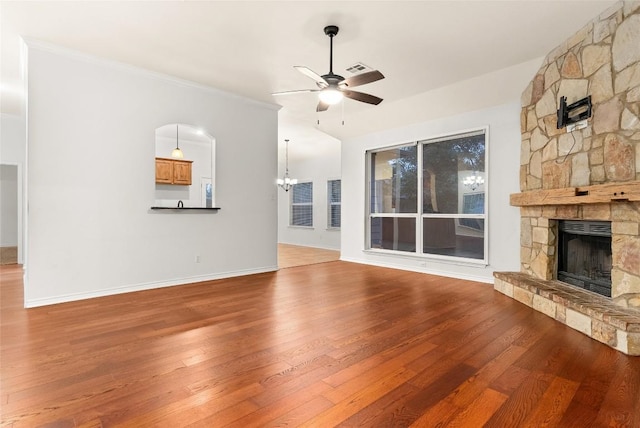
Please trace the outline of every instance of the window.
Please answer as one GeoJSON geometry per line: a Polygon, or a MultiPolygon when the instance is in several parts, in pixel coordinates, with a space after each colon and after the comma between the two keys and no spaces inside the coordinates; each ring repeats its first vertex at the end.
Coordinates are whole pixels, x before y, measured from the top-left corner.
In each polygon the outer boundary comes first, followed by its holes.
{"type": "Polygon", "coordinates": [[[327,204],[328,208],[328,228],[340,228],[341,224],[341,180],[329,180],[327,192],[328,198],[327,204]]]}
{"type": "Polygon", "coordinates": [[[291,206],[290,225],[294,226],[313,227],[313,182],[304,182],[293,185],[291,196],[291,206]]]}
{"type": "Polygon", "coordinates": [[[402,146],[368,152],[369,213],[368,230],[368,248],[395,251],[446,258],[459,258],[486,261],[486,234],[485,227],[486,213],[485,190],[485,130],[416,142],[402,146]]]}

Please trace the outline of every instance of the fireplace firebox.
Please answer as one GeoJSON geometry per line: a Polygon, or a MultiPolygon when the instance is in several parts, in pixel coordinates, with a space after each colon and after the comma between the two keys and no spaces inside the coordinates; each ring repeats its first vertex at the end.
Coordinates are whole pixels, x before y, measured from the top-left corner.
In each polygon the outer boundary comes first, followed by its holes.
{"type": "Polygon", "coordinates": [[[599,221],[584,221],[564,220],[559,222],[558,259],[557,279],[561,281],[607,297],[611,297],[611,280],[612,258],[611,231],[611,222],[599,221]]]}

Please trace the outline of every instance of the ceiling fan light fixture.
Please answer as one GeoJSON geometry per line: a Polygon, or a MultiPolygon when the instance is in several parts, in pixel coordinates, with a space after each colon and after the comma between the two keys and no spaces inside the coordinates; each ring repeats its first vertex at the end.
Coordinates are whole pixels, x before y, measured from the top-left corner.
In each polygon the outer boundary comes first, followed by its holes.
{"type": "Polygon", "coordinates": [[[319,92],[319,99],[324,103],[329,105],[333,105],[339,103],[343,98],[343,94],[340,90],[332,88],[327,88],[319,92]]]}
{"type": "Polygon", "coordinates": [[[373,105],[377,105],[384,100],[376,96],[352,90],[352,88],[374,82],[383,79],[385,76],[377,70],[372,70],[362,64],[358,64],[357,69],[364,71],[346,79],[344,77],[333,72],[333,38],[338,34],[339,28],[334,25],[329,25],[324,28],[324,34],[330,37],[329,62],[329,72],[323,75],[321,75],[304,66],[294,66],[294,68],[304,75],[314,80],[318,89],[306,89],[272,93],[274,95],[290,94],[308,92],[317,92],[319,96],[319,102],[316,108],[316,112],[324,112],[332,105],[338,104],[345,98],[373,105]]]}

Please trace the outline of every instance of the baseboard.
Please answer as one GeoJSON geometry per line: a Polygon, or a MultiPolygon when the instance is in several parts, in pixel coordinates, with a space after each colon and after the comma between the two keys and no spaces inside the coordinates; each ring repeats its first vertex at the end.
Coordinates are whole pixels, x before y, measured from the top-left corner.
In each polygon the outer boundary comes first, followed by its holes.
{"type": "Polygon", "coordinates": [[[274,272],[278,270],[278,266],[269,266],[261,268],[233,271],[207,275],[200,275],[175,279],[166,281],[159,281],[129,285],[83,293],[73,293],[51,297],[25,300],[24,304],[25,308],[31,308],[50,305],[70,302],[126,293],[189,284],[194,283],[249,275],[270,272],[274,272]]]}
{"type": "Polygon", "coordinates": [[[398,264],[379,262],[373,262],[364,260],[345,257],[341,257],[340,260],[343,261],[381,267],[415,272],[446,277],[459,279],[490,284],[494,283],[494,277],[488,278],[484,276],[479,276],[459,273],[455,273],[450,271],[443,271],[435,269],[431,269],[426,267],[415,267],[398,264]]]}

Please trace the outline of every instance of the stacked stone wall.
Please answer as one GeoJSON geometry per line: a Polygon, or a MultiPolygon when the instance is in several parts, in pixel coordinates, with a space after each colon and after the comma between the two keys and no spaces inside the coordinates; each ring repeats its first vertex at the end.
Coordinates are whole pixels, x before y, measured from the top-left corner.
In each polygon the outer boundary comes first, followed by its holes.
{"type": "Polygon", "coordinates": [[[540,69],[522,95],[521,126],[522,136],[520,182],[521,191],[583,186],[640,179],[640,1],[620,3],[591,22],[548,55],[540,69]],[[565,96],[569,105],[589,95],[592,99],[593,115],[586,128],[569,133],[564,129],[557,129],[557,112],[560,96],[565,96]]]}

